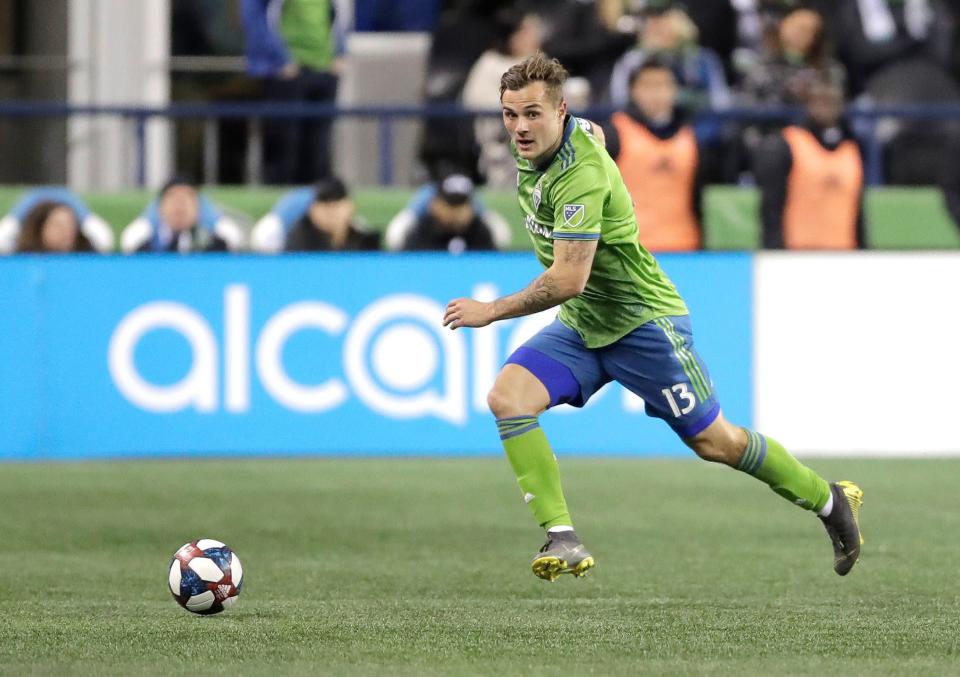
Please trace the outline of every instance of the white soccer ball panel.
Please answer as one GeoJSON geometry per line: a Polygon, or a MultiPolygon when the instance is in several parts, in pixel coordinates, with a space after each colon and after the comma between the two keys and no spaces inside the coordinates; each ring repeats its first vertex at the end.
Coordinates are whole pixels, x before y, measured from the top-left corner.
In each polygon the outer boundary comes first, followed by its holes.
{"type": "Polygon", "coordinates": [[[188,563],[188,567],[192,570],[204,581],[215,583],[219,581],[223,578],[223,573],[214,561],[205,557],[195,557],[188,563]]]}
{"type": "Polygon", "coordinates": [[[181,573],[179,560],[173,560],[169,573],[169,585],[172,592],[176,595],[180,596],[181,573]]]}
{"type": "Polygon", "coordinates": [[[231,565],[232,581],[235,586],[239,587],[242,581],[243,571],[242,565],[239,559],[235,553],[232,553],[231,560],[231,565]]]}
{"type": "Polygon", "coordinates": [[[215,596],[213,592],[208,590],[198,595],[193,596],[188,599],[185,606],[189,610],[195,612],[203,611],[209,609],[213,604],[215,600],[215,596]]]}
{"type": "Polygon", "coordinates": [[[196,547],[202,550],[205,550],[209,548],[218,548],[223,547],[226,545],[219,541],[212,539],[202,539],[197,542],[196,547]]]}
{"type": "Polygon", "coordinates": [[[233,596],[222,600],[221,604],[225,610],[233,606],[238,600],[238,596],[233,596]]]}

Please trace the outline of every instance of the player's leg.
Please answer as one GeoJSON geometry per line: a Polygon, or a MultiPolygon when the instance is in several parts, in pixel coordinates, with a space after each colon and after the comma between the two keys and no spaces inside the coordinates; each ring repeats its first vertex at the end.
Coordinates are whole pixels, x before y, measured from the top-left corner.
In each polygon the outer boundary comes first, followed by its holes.
{"type": "Polygon", "coordinates": [[[686,443],[703,459],[728,465],[762,481],[778,494],[795,504],[821,516],[835,544],[835,570],[842,575],[848,572],[859,554],[860,538],[857,522],[863,493],[852,483],[830,484],[787,452],[785,448],[772,438],[731,424],[723,416],[706,366],[695,350],[688,316],[657,319],[642,326],[620,341],[603,358],[604,368],[617,380],[644,399],[648,414],[664,419],[686,443]],[[838,555],[836,534],[840,534],[841,548],[838,555]]]}
{"type": "Polygon", "coordinates": [[[488,396],[488,404],[495,417],[505,453],[515,474],[525,501],[530,507],[538,523],[547,530],[547,541],[533,559],[532,566],[535,575],[553,581],[561,572],[581,576],[593,566],[594,560],[576,536],[561,485],[558,462],[539,422],[538,415],[550,407],[565,401],[580,407],[603,382],[596,357],[584,347],[576,333],[556,321],[539,333],[510,356],[488,396]]]}
{"type": "Polygon", "coordinates": [[[704,460],[722,463],[748,474],[767,484],[773,491],[798,506],[816,512],[827,530],[834,549],[834,570],[840,575],[846,575],[858,559],[863,541],[859,526],[859,512],[864,492],[855,484],[846,480],[830,484],[810,468],[801,463],[778,442],[771,437],[733,425],[720,414],[713,423],[695,436],[683,439],[704,460]]]}
{"type": "Polygon", "coordinates": [[[568,526],[572,524],[560,483],[559,469],[552,450],[539,424],[538,416],[549,406],[550,397],[546,386],[529,371],[518,364],[507,363],[498,375],[487,399],[489,408],[496,418],[497,427],[505,453],[513,469],[524,498],[541,527],[547,529],[558,526],[568,526]]]}

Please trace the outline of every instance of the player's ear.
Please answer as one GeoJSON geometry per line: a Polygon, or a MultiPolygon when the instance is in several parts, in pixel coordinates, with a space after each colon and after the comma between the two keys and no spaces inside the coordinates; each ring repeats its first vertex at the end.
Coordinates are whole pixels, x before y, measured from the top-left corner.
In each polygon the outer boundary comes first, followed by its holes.
{"type": "Polygon", "coordinates": [[[562,98],[558,107],[558,113],[560,118],[562,119],[566,116],[567,112],[567,102],[562,98]]]}

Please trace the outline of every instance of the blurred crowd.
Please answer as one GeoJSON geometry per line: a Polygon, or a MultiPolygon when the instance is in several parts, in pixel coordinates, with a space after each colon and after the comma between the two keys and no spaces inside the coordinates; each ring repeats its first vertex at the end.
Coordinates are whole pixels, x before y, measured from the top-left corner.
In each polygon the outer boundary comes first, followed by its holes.
{"type": "Polygon", "coordinates": [[[264,173],[267,184],[306,186],[289,192],[247,232],[187,180],[173,178],[114,242],[112,229],[75,196],[61,189],[41,189],[26,196],[0,223],[0,252],[77,251],[170,252],[255,250],[260,252],[380,249],[461,251],[506,248],[511,231],[502,217],[484,206],[475,186],[509,190],[517,184],[515,164],[498,111],[500,77],[509,67],[540,50],[560,60],[571,74],[564,93],[572,112],[588,115],[603,128],[608,152],[618,164],[634,202],[642,243],[653,251],[687,251],[703,247],[702,192],[707,183],[749,184],[759,187],[761,243],[766,247],[841,249],[865,247],[863,203],[866,182],[865,139],[879,140],[883,175],[889,184],[940,185],[953,220],[960,221],[960,128],[952,122],[883,118],[868,127],[846,115],[850,106],[960,102],[960,6],[947,0],[682,0],[353,0],[349,17],[338,0],[238,0],[244,40],[246,74],[266,101],[336,105],[340,78],[349,60],[345,46],[350,30],[429,32],[431,39],[422,95],[423,104],[457,105],[494,114],[429,119],[418,148],[424,184],[385,229],[368,227],[357,217],[350,191],[331,166],[331,117],[264,122],[264,173]],[[767,112],[748,120],[721,114],[733,108],[767,112]]]}
{"type": "MultiPolygon", "coordinates": [[[[960,72],[956,5],[940,0],[544,0],[487,1],[465,0],[451,3],[434,28],[425,95],[428,102],[460,102],[468,108],[496,109],[499,73],[539,49],[559,59],[572,74],[566,95],[573,111],[635,110],[638,105],[632,88],[638,68],[652,57],[670,69],[676,84],[676,111],[691,120],[701,151],[708,151],[706,181],[727,183],[749,181],[759,143],[776,124],[750,125],[727,123],[703,113],[734,108],[782,109],[805,106],[816,81],[828,81],[840,91],[844,102],[861,106],[952,102],[960,99],[957,77],[960,72]]],[[[476,179],[498,187],[511,184],[510,159],[503,145],[503,134],[492,120],[478,120],[470,131],[461,125],[448,136],[460,142],[455,150],[438,134],[425,138],[421,156],[432,171],[449,169],[449,165],[476,172],[476,179]]],[[[878,132],[886,150],[884,175],[891,184],[931,184],[939,178],[944,137],[958,134],[951,126],[885,121],[878,132]]],[[[852,129],[858,140],[867,130],[852,129]]]]}

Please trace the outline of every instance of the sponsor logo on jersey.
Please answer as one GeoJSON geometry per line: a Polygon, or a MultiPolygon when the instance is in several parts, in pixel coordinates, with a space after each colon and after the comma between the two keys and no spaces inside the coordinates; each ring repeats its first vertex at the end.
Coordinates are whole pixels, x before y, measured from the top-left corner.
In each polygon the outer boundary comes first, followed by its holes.
{"type": "Polygon", "coordinates": [[[563,207],[564,226],[571,227],[579,227],[584,223],[585,215],[585,207],[581,204],[565,204],[563,207]]]}
{"type": "Polygon", "coordinates": [[[544,225],[537,222],[533,215],[527,215],[525,218],[524,224],[527,230],[534,234],[547,238],[552,239],[552,229],[544,225]]]}

